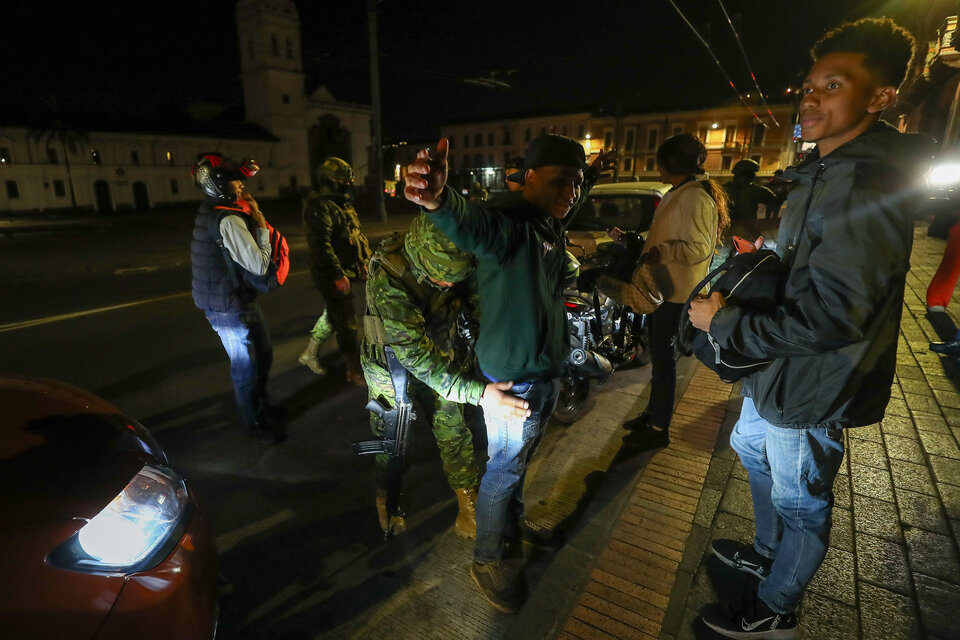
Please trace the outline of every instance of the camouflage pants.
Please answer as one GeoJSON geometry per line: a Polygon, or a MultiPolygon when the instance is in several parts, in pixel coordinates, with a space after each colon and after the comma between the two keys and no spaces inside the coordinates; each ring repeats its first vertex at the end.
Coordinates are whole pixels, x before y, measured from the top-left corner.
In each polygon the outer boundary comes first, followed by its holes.
{"type": "Polygon", "coordinates": [[[325,303],[325,309],[310,332],[310,337],[319,342],[323,342],[335,333],[340,353],[351,355],[358,353],[359,347],[357,334],[359,326],[354,308],[354,302],[353,289],[359,284],[352,280],[350,292],[340,293],[333,285],[318,287],[325,303]]]}
{"type": "MultiPolygon", "coordinates": [[[[461,404],[445,400],[430,388],[410,375],[407,392],[416,406],[417,424],[426,419],[431,428],[439,449],[444,471],[451,489],[471,488],[479,486],[479,476],[475,459],[472,434],[466,425],[461,404]]],[[[368,387],[368,398],[387,402],[385,406],[392,407],[395,399],[390,375],[387,369],[362,357],[361,362],[368,387]]],[[[382,485],[381,479],[388,457],[384,454],[376,456],[375,476],[378,486],[382,485]]],[[[371,428],[376,437],[382,437],[384,429],[383,420],[371,413],[371,428]]]]}

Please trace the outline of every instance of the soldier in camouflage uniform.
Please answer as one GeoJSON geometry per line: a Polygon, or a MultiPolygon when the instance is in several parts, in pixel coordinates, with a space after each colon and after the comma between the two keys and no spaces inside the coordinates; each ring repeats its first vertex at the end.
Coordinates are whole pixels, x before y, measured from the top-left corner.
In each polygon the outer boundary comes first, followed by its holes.
{"type": "MultiPolygon", "coordinates": [[[[479,480],[471,433],[465,425],[462,403],[481,405],[486,412],[496,410],[490,403],[506,404],[499,390],[508,389],[510,383],[488,384],[475,375],[473,355],[458,329],[475,311],[477,299],[466,281],[473,268],[471,256],[460,251],[421,214],[414,221],[406,235],[396,234],[384,240],[371,260],[366,290],[367,309],[364,318],[364,337],[361,347],[361,360],[370,399],[378,399],[387,406],[393,406],[394,395],[383,347],[391,345],[399,361],[409,372],[408,394],[419,405],[418,418],[427,418],[437,442],[448,482],[457,496],[460,505],[454,531],[463,538],[474,538],[476,530],[474,508],[479,480]]],[[[380,524],[385,532],[399,533],[406,526],[402,517],[388,519],[382,482],[387,456],[383,454],[376,459],[377,507],[380,524]]],[[[380,438],[385,426],[379,416],[371,415],[372,430],[380,438]]]]}
{"type": "Polygon", "coordinates": [[[339,349],[346,359],[347,381],[360,387],[366,384],[359,364],[358,327],[354,307],[351,279],[363,280],[366,276],[366,262],[371,254],[369,243],[361,231],[357,213],[350,201],[349,192],[354,180],[354,173],[349,164],[340,158],[327,157],[317,170],[319,191],[311,194],[304,203],[303,216],[311,258],[311,276],[325,303],[325,309],[311,331],[307,347],[299,357],[299,362],[318,375],[327,373],[318,360],[318,352],[321,344],[335,332],[339,349]]]}

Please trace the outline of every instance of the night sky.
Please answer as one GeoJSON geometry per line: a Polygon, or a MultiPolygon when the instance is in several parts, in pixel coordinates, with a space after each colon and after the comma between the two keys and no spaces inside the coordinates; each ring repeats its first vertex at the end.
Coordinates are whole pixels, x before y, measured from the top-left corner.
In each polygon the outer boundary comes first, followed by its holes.
{"type": "MultiPolygon", "coordinates": [[[[704,106],[733,96],[718,69],[666,0],[570,2],[504,1],[479,2],[382,0],[379,13],[384,130],[387,140],[430,140],[443,122],[468,118],[581,109],[611,109],[619,99],[625,111],[704,106]],[[483,77],[506,81],[510,89],[487,89],[463,81],[483,77]],[[579,5],[582,10],[559,9],[579,5]]],[[[233,0],[150,3],[110,0],[66,4],[38,0],[4,4],[0,35],[6,53],[0,61],[0,110],[44,110],[51,99],[60,111],[150,115],[178,114],[188,104],[204,101],[242,107],[233,0]]],[[[808,48],[825,30],[846,18],[890,14],[914,31],[957,9],[957,2],[946,0],[808,0],[804,2],[725,0],[728,13],[742,25],[741,36],[754,71],[771,100],[798,83],[809,64],[808,48]]],[[[342,101],[369,101],[367,0],[298,0],[308,91],[323,83],[342,101]]],[[[725,69],[744,94],[754,89],[719,4],[713,0],[674,0],[693,23],[710,40],[725,69]]]]}

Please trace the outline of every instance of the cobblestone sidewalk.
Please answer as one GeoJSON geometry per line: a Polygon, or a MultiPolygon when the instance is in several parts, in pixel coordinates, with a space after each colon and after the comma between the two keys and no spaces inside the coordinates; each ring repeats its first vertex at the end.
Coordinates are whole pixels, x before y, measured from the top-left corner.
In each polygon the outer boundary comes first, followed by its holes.
{"type": "MultiPolygon", "coordinates": [[[[834,523],[828,555],[805,596],[800,616],[803,637],[829,640],[926,639],[937,640],[960,638],[960,400],[960,367],[928,351],[928,342],[951,337],[960,309],[960,298],[955,294],[949,317],[928,317],[925,306],[925,291],[943,253],[944,241],[927,237],[925,225],[916,229],[911,271],[908,277],[893,395],[882,423],[846,431],[847,455],[835,485],[834,523]]],[[[740,408],[739,394],[700,365],[678,407],[678,428],[669,448],[657,453],[640,475],[632,497],[565,621],[557,626],[559,639],[656,638],[663,640],[718,637],[697,619],[702,605],[750,590],[755,586],[733,575],[707,552],[711,539],[724,537],[750,542],[754,534],[748,477],[727,442],[740,408]]]]}

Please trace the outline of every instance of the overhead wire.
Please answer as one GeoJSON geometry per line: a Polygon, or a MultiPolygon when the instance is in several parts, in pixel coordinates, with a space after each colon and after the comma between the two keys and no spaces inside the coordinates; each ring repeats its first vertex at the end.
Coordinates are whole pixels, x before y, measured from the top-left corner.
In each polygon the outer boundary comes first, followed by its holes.
{"type": "Polygon", "coordinates": [[[683,13],[673,0],[667,0],[670,4],[705,48],[732,89],[740,102],[752,115],[757,122],[766,128],[767,125],[756,113],[743,97],[730,77],[726,72],[710,46],[703,38],[692,24],[683,13]]]}
{"type": "Polygon", "coordinates": [[[722,0],[717,0],[738,45],[742,56],[761,101],[774,125],[778,127],[780,126],[765,98],[749,60],[739,34],[732,22],[722,0]]]}

